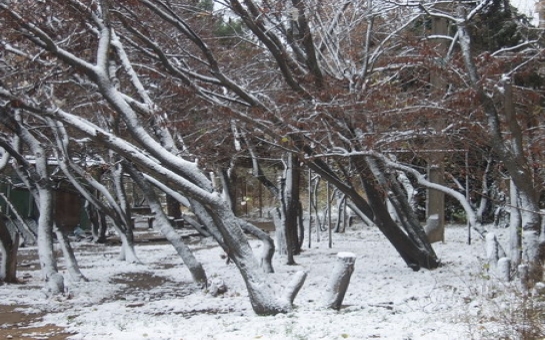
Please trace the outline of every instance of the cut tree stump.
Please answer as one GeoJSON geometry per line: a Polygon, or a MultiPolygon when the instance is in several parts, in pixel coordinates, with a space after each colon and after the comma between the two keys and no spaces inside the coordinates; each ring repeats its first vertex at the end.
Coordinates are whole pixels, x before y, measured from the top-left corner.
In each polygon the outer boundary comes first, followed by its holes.
{"type": "Polygon", "coordinates": [[[430,243],[440,242],[444,242],[444,227],[441,222],[439,214],[433,214],[428,217],[427,222],[424,228],[427,236],[430,243]]]}
{"type": "Polygon", "coordinates": [[[339,252],[337,255],[337,260],[332,272],[326,291],[325,302],[325,307],[339,310],[340,308],[349,284],[352,273],[353,273],[356,256],[354,253],[346,252],[339,252]]]}

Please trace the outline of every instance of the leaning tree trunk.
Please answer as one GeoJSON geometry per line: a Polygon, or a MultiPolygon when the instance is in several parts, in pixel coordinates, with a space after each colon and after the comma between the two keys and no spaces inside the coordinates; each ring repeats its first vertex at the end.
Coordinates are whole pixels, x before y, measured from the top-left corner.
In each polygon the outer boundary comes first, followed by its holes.
{"type": "Polygon", "coordinates": [[[237,219],[228,206],[219,199],[204,206],[207,212],[213,219],[222,237],[222,241],[229,257],[237,266],[241,274],[246,285],[253,310],[260,315],[272,315],[291,311],[293,307],[292,302],[304,281],[307,274],[301,273],[294,275],[291,282],[286,286],[286,290],[279,296],[277,290],[270,285],[267,274],[263,272],[258,263],[237,219]]]}
{"type": "Polygon", "coordinates": [[[64,230],[61,230],[56,224],[54,227],[54,231],[57,237],[58,244],[60,245],[63,255],[65,263],[66,268],[69,274],[72,281],[77,282],[84,281],[88,281],[86,277],[82,273],[79,267],[69,240],[64,230]]]}
{"type": "Polygon", "coordinates": [[[367,196],[367,201],[350,185],[339,179],[327,165],[318,159],[308,163],[309,167],[342,192],[351,200],[358,211],[372,221],[387,238],[410,268],[417,270],[421,268],[434,269],[440,265],[438,258],[434,255],[421,248],[411,240],[403,230],[393,221],[384,201],[385,197],[377,187],[374,181],[366,177],[367,172],[365,160],[361,159],[358,160],[361,181],[367,196]]]}
{"type": "Polygon", "coordinates": [[[195,257],[187,245],[183,241],[182,237],[178,234],[171,224],[160,203],[153,189],[140,172],[130,164],[126,164],[125,168],[135,182],[142,191],[150,207],[155,219],[153,227],[166,237],[188,268],[192,276],[194,282],[202,286],[207,285],[207,276],[200,262],[195,257]]]}
{"type": "Polygon", "coordinates": [[[374,214],[373,222],[386,237],[398,252],[408,266],[414,270],[419,270],[421,267],[429,269],[433,269],[438,267],[440,263],[437,257],[415,244],[411,238],[404,232],[400,228],[392,219],[383,200],[382,196],[376,187],[370,180],[364,178],[362,181],[364,186],[365,191],[369,201],[369,204],[374,214]]]}
{"type": "Polygon", "coordinates": [[[419,249],[423,249],[430,257],[437,258],[429,239],[419,222],[417,217],[399,183],[394,173],[386,170],[378,160],[368,157],[366,161],[374,176],[380,185],[383,191],[387,192],[387,198],[394,208],[402,228],[403,228],[410,239],[416,244],[419,249]]]}
{"type": "Polygon", "coordinates": [[[17,283],[17,279],[16,275],[17,269],[17,254],[19,243],[19,234],[17,231],[9,229],[4,218],[0,219],[0,252],[1,256],[0,271],[0,280],[9,283],[17,283]]]}
{"type": "MultiPolygon", "coordinates": [[[[512,80],[507,77],[502,78],[500,86],[504,89],[502,96],[504,101],[501,108],[497,107],[489,92],[483,87],[472,52],[472,44],[467,20],[460,20],[457,24],[457,31],[460,46],[472,89],[476,94],[487,120],[487,131],[490,145],[504,165],[518,191],[521,207],[522,245],[522,261],[526,262],[529,269],[530,281],[543,280],[543,269],[542,262],[545,256],[545,244],[540,242],[541,226],[541,218],[539,211],[538,185],[534,183],[533,168],[526,158],[524,149],[522,128],[517,121],[514,102],[512,96],[512,80]]],[[[461,14],[465,15],[464,9],[460,7],[461,14]]]]}

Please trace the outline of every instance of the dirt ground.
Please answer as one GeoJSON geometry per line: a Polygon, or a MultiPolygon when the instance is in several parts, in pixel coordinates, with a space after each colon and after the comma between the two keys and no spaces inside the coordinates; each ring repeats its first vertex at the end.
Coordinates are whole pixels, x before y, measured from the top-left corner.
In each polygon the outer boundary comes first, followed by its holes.
{"type": "MultiPolygon", "coordinates": [[[[62,340],[66,339],[72,334],[67,332],[61,327],[53,325],[41,325],[42,318],[46,312],[28,308],[28,306],[24,306],[2,305],[0,301],[0,340],[8,339],[23,340],[35,339],[62,340]],[[28,309],[34,312],[28,314],[28,309]]],[[[146,291],[152,291],[155,287],[172,285],[176,287],[176,283],[171,282],[167,279],[155,276],[151,273],[141,272],[143,273],[125,274],[121,274],[112,280],[117,283],[122,283],[126,285],[125,294],[133,292],[146,291]]],[[[150,245],[166,242],[165,238],[148,228],[146,223],[141,222],[137,224],[135,231],[135,243],[143,245],[149,244],[150,245]]],[[[33,270],[39,266],[38,256],[37,251],[32,250],[18,255],[18,277],[23,283],[25,279],[25,272],[29,270],[33,270]]],[[[108,238],[106,245],[114,247],[118,247],[120,243],[118,238],[114,236],[108,238]]],[[[181,231],[184,238],[198,235],[195,231],[186,229],[181,231]]],[[[90,252],[94,246],[92,243],[79,248],[90,252]]],[[[263,228],[270,228],[272,223],[258,225],[263,228]]],[[[186,294],[178,289],[177,289],[171,294],[186,294]]],[[[62,258],[62,252],[58,251],[55,255],[62,258]]],[[[119,298],[115,295],[113,299],[119,298]]]]}
{"type": "MultiPolygon", "coordinates": [[[[43,339],[52,340],[63,340],[74,334],[65,332],[63,328],[54,325],[36,326],[36,324],[41,324],[42,318],[46,313],[35,310],[34,314],[26,311],[27,306],[4,305],[0,303],[0,340],[6,340],[10,339],[17,340],[39,340],[43,339]]],[[[117,280],[124,283],[129,284],[128,289],[149,289],[165,283],[164,280],[159,279],[152,276],[143,278],[139,277],[130,277],[126,276],[120,276],[117,280]]],[[[23,282],[25,276],[24,272],[34,267],[38,266],[38,256],[36,251],[28,252],[24,255],[18,254],[18,276],[23,282]]],[[[135,243],[152,244],[159,242],[166,242],[164,238],[147,229],[145,224],[137,226],[138,233],[135,237],[135,243]]],[[[115,236],[108,239],[107,244],[115,247],[119,245],[119,240],[115,236]]],[[[60,251],[55,254],[58,257],[63,257],[60,251]]],[[[136,274],[139,275],[147,275],[145,274],[136,274]]]]}
{"type": "Polygon", "coordinates": [[[48,325],[37,327],[32,325],[42,320],[43,313],[29,314],[24,313],[18,310],[24,309],[25,306],[10,306],[0,305],[0,339],[28,340],[33,339],[63,340],[72,334],[65,332],[63,328],[58,327],[54,325],[48,325]]]}

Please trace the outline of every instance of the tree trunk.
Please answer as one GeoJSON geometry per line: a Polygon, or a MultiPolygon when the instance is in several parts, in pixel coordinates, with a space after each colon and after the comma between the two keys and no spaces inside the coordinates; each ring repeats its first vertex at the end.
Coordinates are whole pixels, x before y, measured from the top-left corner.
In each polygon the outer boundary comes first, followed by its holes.
{"type": "Polygon", "coordinates": [[[522,246],[521,239],[522,223],[519,205],[519,201],[517,189],[512,180],[510,180],[510,205],[509,228],[509,253],[511,262],[513,267],[517,267],[521,262],[521,256],[522,246]]]}
{"type": "Polygon", "coordinates": [[[164,212],[158,199],[153,189],[138,170],[131,165],[127,163],[126,168],[131,177],[142,191],[150,207],[155,219],[153,227],[166,237],[186,265],[192,276],[194,282],[202,286],[207,285],[207,277],[202,265],[195,257],[187,245],[184,243],[182,238],[176,231],[170,223],[167,216],[164,212]]]}
{"type": "Polygon", "coordinates": [[[171,196],[167,194],[166,196],[167,208],[167,215],[175,220],[176,220],[180,219],[182,215],[181,212],[181,206],[179,202],[171,196]]]}
{"type": "MultiPolygon", "coordinates": [[[[521,206],[522,242],[522,260],[528,263],[530,281],[543,280],[543,268],[542,263],[545,252],[543,248],[544,244],[540,244],[541,218],[539,211],[538,192],[531,169],[532,165],[528,163],[524,153],[522,130],[517,120],[512,97],[512,87],[511,80],[507,78],[502,79],[503,94],[504,102],[503,111],[499,111],[489,93],[483,88],[472,53],[472,44],[466,21],[461,21],[456,24],[459,42],[472,87],[486,116],[488,125],[487,131],[491,146],[507,170],[518,191],[521,206]],[[500,112],[503,113],[503,119],[500,118],[500,112]]],[[[464,15],[465,10],[460,6],[460,14],[464,15]]]]}
{"type": "Polygon", "coordinates": [[[141,262],[136,254],[134,247],[134,240],[129,240],[126,234],[120,231],[119,228],[114,228],[116,229],[121,241],[121,247],[120,252],[118,256],[118,260],[123,261],[130,263],[141,263],[141,262]]]}
{"type": "Polygon", "coordinates": [[[388,192],[388,198],[395,210],[399,219],[401,226],[405,231],[409,237],[419,248],[423,249],[433,257],[437,257],[434,251],[431,242],[427,236],[425,231],[421,226],[415,212],[412,208],[410,204],[407,196],[403,190],[394,173],[385,169],[381,171],[379,165],[381,163],[377,160],[368,158],[367,161],[375,176],[382,185],[383,189],[388,192]]]}
{"type": "MultiPolygon", "coordinates": [[[[93,204],[87,200],[85,204],[85,209],[87,213],[91,223],[91,229],[93,237],[94,242],[100,243],[104,243],[106,240],[107,224],[106,219],[106,215],[103,213],[99,213],[98,208],[93,204]]],[[[87,171],[93,179],[95,181],[100,183],[101,179],[104,174],[104,171],[102,167],[97,166],[92,168],[87,171]]],[[[96,189],[90,190],[90,194],[98,201],[100,197],[100,191],[96,189]]],[[[68,171],[67,167],[65,171],[68,171]]]]}
{"type": "Polygon", "coordinates": [[[25,172],[20,171],[19,173],[34,197],[39,211],[37,237],[38,255],[43,278],[46,282],[46,286],[51,290],[55,292],[64,292],[63,280],[58,279],[58,271],[56,259],[54,255],[53,238],[53,216],[54,200],[51,187],[50,178],[47,167],[47,156],[39,141],[25,128],[19,125],[18,135],[28,146],[35,158],[35,168],[26,163],[18,165],[25,168],[25,172]],[[31,173],[27,178],[25,173],[31,173]],[[53,277],[57,277],[54,281],[53,277]]]}
{"type": "Polygon", "coordinates": [[[299,229],[300,201],[300,170],[298,157],[291,153],[289,153],[285,172],[285,183],[282,194],[285,210],[285,229],[286,245],[288,249],[288,265],[293,265],[295,263],[293,256],[300,254],[299,237],[298,233],[299,229]]]}
{"type": "MultiPolygon", "coordinates": [[[[219,200],[215,202],[209,202],[204,208],[209,216],[213,218],[216,226],[222,237],[221,242],[229,257],[237,266],[245,282],[253,309],[258,315],[273,315],[279,313],[284,313],[290,311],[293,307],[290,301],[278,295],[276,291],[268,282],[267,276],[260,267],[247,240],[237,219],[227,205],[226,205],[219,200]]],[[[287,291],[282,296],[292,296],[292,301],[300,287],[306,276],[304,275],[297,275],[292,278],[292,282],[286,287],[287,291]]]]}
{"type": "Polygon", "coordinates": [[[498,260],[501,258],[505,257],[505,253],[498,241],[496,236],[492,231],[486,234],[485,243],[486,241],[486,252],[487,260],[489,267],[490,271],[495,271],[497,266],[498,260]]]}
{"type": "Polygon", "coordinates": [[[99,213],[96,207],[87,201],[85,205],[85,210],[90,221],[91,225],[91,230],[94,242],[99,243],[104,243],[106,240],[106,235],[107,227],[106,218],[105,214],[99,213]]]}
{"type": "Polygon", "coordinates": [[[88,281],[81,271],[78,264],[69,240],[65,232],[56,226],[54,226],[54,230],[57,237],[57,240],[62,250],[65,263],[65,265],[70,275],[70,277],[73,282],[88,281]]]}
{"type": "Polygon", "coordinates": [[[0,280],[9,283],[17,283],[16,271],[17,269],[17,254],[19,243],[19,234],[14,230],[9,229],[4,219],[0,219],[0,251],[1,255],[0,272],[0,280]]]}
{"type": "MultiPolygon", "coordinates": [[[[426,217],[436,216],[436,223],[437,223],[433,232],[427,235],[430,243],[440,242],[444,242],[444,211],[445,207],[444,203],[445,197],[444,193],[433,189],[427,189],[426,208],[426,217]]],[[[440,160],[429,163],[427,168],[428,176],[428,180],[433,183],[443,185],[444,181],[444,168],[440,160]]]]}
{"type": "MultiPolygon", "coordinates": [[[[114,189],[117,198],[119,209],[118,208],[119,220],[114,222],[114,226],[122,242],[121,253],[120,251],[119,259],[132,263],[141,263],[137,256],[134,247],[134,241],[133,226],[130,217],[130,208],[128,200],[126,198],[126,194],[123,183],[123,179],[124,167],[120,162],[112,173],[113,179],[114,189]]],[[[114,154],[113,158],[118,158],[118,156],[114,154]]]]}
{"type": "Polygon", "coordinates": [[[335,227],[333,228],[336,233],[344,232],[344,231],[346,227],[346,196],[337,191],[336,196],[337,217],[335,225],[335,227]]]}
{"type": "Polygon", "coordinates": [[[440,263],[436,256],[417,246],[399,227],[391,218],[386,206],[383,201],[383,197],[373,183],[366,179],[362,179],[365,191],[369,200],[369,204],[374,213],[374,217],[373,221],[390,242],[393,245],[409,267],[416,271],[422,268],[433,269],[438,267],[440,263]]]}
{"type": "Polygon", "coordinates": [[[237,175],[235,169],[222,169],[220,172],[220,177],[222,185],[222,190],[223,196],[225,200],[231,207],[234,213],[236,214],[236,207],[237,193],[235,184],[237,180],[237,175]]]}
{"type": "Polygon", "coordinates": [[[294,256],[300,254],[304,232],[304,227],[302,221],[302,211],[300,199],[300,171],[299,160],[297,156],[291,153],[287,153],[284,172],[279,184],[275,187],[274,183],[265,176],[255,153],[251,145],[249,145],[249,150],[252,160],[253,174],[264,187],[268,189],[271,193],[279,202],[279,207],[275,208],[272,213],[275,226],[276,238],[277,242],[276,249],[278,253],[287,255],[287,264],[291,265],[295,264],[294,256]]]}
{"type": "Polygon", "coordinates": [[[327,165],[318,159],[308,163],[309,167],[342,192],[347,195],[359,212],[364,215],[378,227],[380,231],[384,234],[410,268],[417,271],[421,268],[433,269],[438,267],[440,263],[435,254],[431,253],[421,248],[410,239],[407,235],[392,219],[384,202],[385,196],[376,188],[376,184],[365,176],[368,172],[366,163],[364,159],[356,159],[360,178],[362,184],[367,196],[367,200],[362,197],[352,186],[339,179],[327,165]]]}
{"type": "Polygon", "coordinates": [[[273,222],[275,227],[276,251],[279,255],[283,256],[288,254],[287,250],[288,248],[286,242],[285,220],[285,216],[282,211],[282,207],[276,207],[271,210],[271,214],[273,218],[273,222]]]}
{"type": "Polygon", "coordinates": [[[262,241],[262,253],[260,257],[260,265],[264,272],[269,273],[273,273],[274,271],[272,264],[272,259],[274,255],[275,250],[275,246],[273,241],[269,234],[250,223],[249,223],[242,219],[238,219],[242,229],[246,232],[252,235],[262,241]]]}

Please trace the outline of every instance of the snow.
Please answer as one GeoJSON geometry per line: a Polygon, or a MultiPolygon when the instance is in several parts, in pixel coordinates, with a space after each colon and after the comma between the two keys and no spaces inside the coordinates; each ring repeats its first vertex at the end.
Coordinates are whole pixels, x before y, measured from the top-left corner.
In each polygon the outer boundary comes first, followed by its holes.
{"type": "MultiPolygon", "coordinates": [[[[117,261],[119,247],[79,242],[74,243],[77,258],[84,274],[90,281],[74,283],[66,279],[67,297],[48,298],[42,293],[38,262],[27,256],[36,253],[36,248],[23,248],[19,251],[25,260],[18,275],[26,283],[0,286],[0,302],[19,306],[18,311],[32,312],[47,311],[40,324],[55,324],[75,333],[70,339],[182,339],[187,340],[210,339],[391,339],[493,339],[507,331],[506,326],[496,322],[502,313],[513,306],[506,294],[491,294],[497,285],[486,270],[485,242],[476,240],[470,245],[466,244],[467,228],[461,225],[447,225],[444,243],[435,243],[434,247],[444,266],[433,271],[423,270],[415,272],[408,268],[377,228],[358,226],[348,228],[345,234],[334,234],[332,249],[323,235],[320,243],[313,234],[312,247],[296,257],[297,266],[285,266],[282,258],[275,256],[274,265],[276,273],[271,275],[271,285],[289,285],[290,277],[301,270],[309,274],[295,302],[295,309],[291,313],[264,317],[256,316],[252,309],[240,274],[232,263],[226,263],[223,251],[210,239],[192,240],[190,246],[212,280],[225,283],[228,292],[216,297],[198,289],[192,284],[190,275],[171,245],[154,242],[138,243],[135,250],[144,264],[134,264],[117,261]],[[337,311],[322,308],[327,284],[338,254],[353,253],[357,257],[353,274],[341,309],[337,311]],[[139,287],[132,286],[137,280],[141,283],[139,287]]],[[[260,242],[251,241],[252,247],[259,252],[260,242]]],[[[507,230],[495,230],[500,240],[507,230]]],[[[60,258],[59,268],[63,271],[64,265],[60,258]]],[[[137,230],[137,235],[148,230],[137,230]]]]}
{"type": "Polygon", "coordinates": [[[336,255],[340,258],[352,258],[357,256],[353,253],[349,252],[340,252],[336,255]]]}

